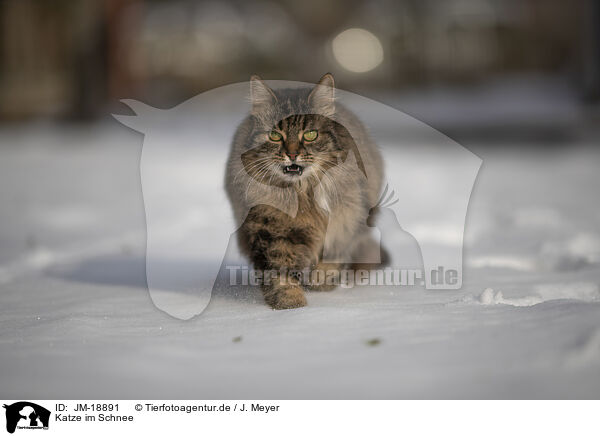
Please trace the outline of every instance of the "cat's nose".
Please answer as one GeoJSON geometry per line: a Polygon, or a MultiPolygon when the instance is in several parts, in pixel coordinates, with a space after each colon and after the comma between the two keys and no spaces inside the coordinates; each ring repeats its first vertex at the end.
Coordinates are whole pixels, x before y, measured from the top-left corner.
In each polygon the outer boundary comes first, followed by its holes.
{"type": "Polygon", "coordinates": [[[291,152],[287,152],[289,153],[286,153],[292,161],[296,160],[296,159],[298,155],[298,153],[291,152]]]}

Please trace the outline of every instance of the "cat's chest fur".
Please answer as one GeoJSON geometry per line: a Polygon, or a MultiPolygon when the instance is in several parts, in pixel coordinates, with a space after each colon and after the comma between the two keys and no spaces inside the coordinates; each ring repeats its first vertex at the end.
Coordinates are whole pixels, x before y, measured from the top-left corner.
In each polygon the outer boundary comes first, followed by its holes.
{"type": "Polygon", "coordinates": [[[311,199],[299,197],[299,207],[297,215],[291,222],[295,225],[312,227],[318,236],[315,247],[318,252],[319,261],[344,263],[350,261],[350,248],[356,232],[360,218],[356,212],[354,201],[349,201],[345,204],[331,201],[326,196],[320,197],[318,190],[311,199]]]}

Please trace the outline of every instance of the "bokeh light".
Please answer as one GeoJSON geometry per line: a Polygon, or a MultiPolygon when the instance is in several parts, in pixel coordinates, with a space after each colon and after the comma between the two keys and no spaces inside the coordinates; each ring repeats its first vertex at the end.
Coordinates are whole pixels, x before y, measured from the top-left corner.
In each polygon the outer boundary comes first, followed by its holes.
{"type": "Polygon", "coordinates": [[[342,67],[351,72],[362,73],[372,70],[378,66],[383,60],[383,48],[378,38],[370,32],[366,30],[358,28],[352,28],[344,31],[339,34],[333,39],[332,44],[333,53],[336,60],[342,67]]]}

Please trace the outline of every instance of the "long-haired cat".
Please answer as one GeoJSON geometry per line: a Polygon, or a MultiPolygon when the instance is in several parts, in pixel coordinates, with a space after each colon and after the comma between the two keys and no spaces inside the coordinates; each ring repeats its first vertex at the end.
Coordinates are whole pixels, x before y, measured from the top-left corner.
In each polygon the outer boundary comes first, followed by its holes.
{"type": "Polygon", "coordinates": [[[366,223],[372,207],[377,203],[383,179],[382,159],[377,148],[356,116],[335,100],[334,80],[331,74],[325,74],[314,88],[271,89],[256,75],[250,81],[251,112],[238,128],[234,136],[226,173],[226,188],[239,227],[238,240],[240,248],[258,270],[293,271],[285,280],[263,280],[261,287],[266,302],[276,310],[306,306],[305,287],[316,290],[332,289],[328,284],[316,284],[301,277],[312,271],[336,272],[344,265],[360,262],[371,254],[378,259],[380,247],[372,237],[366,223]]]}

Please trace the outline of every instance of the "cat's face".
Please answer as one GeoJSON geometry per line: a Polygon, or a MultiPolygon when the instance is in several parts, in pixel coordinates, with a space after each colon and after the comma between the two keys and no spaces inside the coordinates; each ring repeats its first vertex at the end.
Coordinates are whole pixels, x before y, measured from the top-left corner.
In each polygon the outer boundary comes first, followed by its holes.
{"type": "Polygon", "coordinates": [[[277,122],[274,126],[264,125],[255,127],[254,140],[255,146],[242,156],[246,170],[256,180],[269,184],[273,182],[285,182],[292,183],[305,179],[311,178],[316,181],[321,179],[330,168],[345,160],[347,151],[337,137],[336,126],[334,122],[321,115],[293,115],[277,122]]]}
{"type": "MultiPolygon", "coordinates": [[[[347,141],[339,136],[348,132],[323,113],[331,115],[335,111],[333,97],[333,82],[322,84],[323,80],[312,90],[291,90],[273,91],[257,78],[252,80],[252,95],[254,126],[249,143],[249,150],[242,155],[242,161],[247,172],[256,180],[266,184],[277,185],[287,185],[310,179],[316,182],[327,176],[327,171],[345,160],[348,152],[347,141]]],[[[325,76],[326,81],[332,76],[325,76]]]]}

